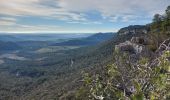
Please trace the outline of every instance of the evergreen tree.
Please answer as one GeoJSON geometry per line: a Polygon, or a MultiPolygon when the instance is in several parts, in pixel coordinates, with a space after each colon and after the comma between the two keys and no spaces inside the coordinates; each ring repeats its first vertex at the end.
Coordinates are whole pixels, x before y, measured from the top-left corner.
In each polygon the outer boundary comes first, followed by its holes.
{"type": "Polygon", "coordinates": [[[166,15],[167,19],[170,19],[170,6],[168,6],[166,10],[166,15]]]}
{"type": "Polygon", "coordinates": [[[153,20],[154,23],[160,23],[162,20],[162,16],[159,14],[155,14],[153,20]]]}

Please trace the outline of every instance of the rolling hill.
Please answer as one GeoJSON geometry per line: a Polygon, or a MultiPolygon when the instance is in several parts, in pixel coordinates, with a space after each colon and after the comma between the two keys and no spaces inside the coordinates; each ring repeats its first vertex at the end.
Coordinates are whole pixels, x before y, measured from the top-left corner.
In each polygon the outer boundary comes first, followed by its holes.
{"type": "MultiPolygon", "coordinates": [[[[5,76],[0,78],[1,84],[0,89],[0,95],[2,99],[9,99],[9,98],[29,100],[34,98],[35,99],[47,100],[56,98],[57,99],[64,97],[75,91],[79,88],[81,84],[80,82],[82,74],[81,71],[95,72],[100,71],[103,66],[111,62],[112,63],[114,46],[120,43],[132,38],[134,36],[138,36],[141,34],[132,34],[120,35],[111,33],[107,33],[103,34],[102,33],[98,34],[95,34],[86,38],[82,38],[85,45],[79,48],[73,49],[59,50],[53,50],[53,52],[36,53],[33,49],[28,49],[27,44],[32,47],[37,49],[38,47],[41,51],[44,47],[48,49],[51,44],[51,42],[38,42],[39,43],[34,45],[35,41],[30,43],[25,41],[26,42],[16,42],[24,48],[14,55],[25,58],[29,60],[15,60],[3,58],[4,63],[1,64],[0,69],[0,76],[5,76]],[[95,44],[87,46],[87,40],[95,40],[91,42],[95,44]],[[1,81],[5,79],[7,81],[1,81]],[[5,96],[4,93],[8,93],[5,96]],[[14,91],[9,91],[12,89],[14,91]],[[33,46],[30,45],[33,44],[33,46]]],[[[75,39],[76,41],[80,41],[80,39],[75,39]]],[[[81,41],[79,45],[83,45],[81,41]]],[[[60,46],[57,46],[57,49],[59,49],[60,46]]]]}
{"type": "Polygon", "coordinates": [[[111,39],[114,35],[114,33],[98,33],[84,38],[75,39],[62,42],[54,44],[52,45],[55,46],[84,46],[95,45],[106,40],[111,39]]]}
{"type": "Polygon", "coordinates": [[[0,51],[9,51],[18,50],[22,48],[22,47],[17,44],[13,42],[6,42],[0,41],[0,51]]]}
{"type": "Polygon", "coordinates": [[[64,41],[69,39],[73,39],[78,38],[87,37],[91,35],[92,34],[79,34],[75,33],[65,34],[52,34],[48,33],[40,34],[42,33],[36,34],[38,33],[34,34],[10,34],[0,33],[0,41],[4,41],[8,42],[11,41],[9,42],[24,41],[58,41],[56,42],[64,41]]]}

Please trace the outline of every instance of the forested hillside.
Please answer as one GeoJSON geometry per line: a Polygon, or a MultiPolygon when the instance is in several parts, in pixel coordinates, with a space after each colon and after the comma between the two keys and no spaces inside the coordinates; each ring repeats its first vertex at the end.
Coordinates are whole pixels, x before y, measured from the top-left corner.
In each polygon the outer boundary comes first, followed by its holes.
{"type": "MultiPolygon", "coordinates": [[[[95,39],[99,36],[103,36],[100,39],[98,44],[93,46],[87,45],[84,48],[84,45],[76,46],[51,46],[57,42],[55,41],[21,41],[9,42],[10,43],[16,44],[22,48],[13,49],[7,53],[6,49],[0,56],[0,75],[4,77],[0,77],[1,82],[0,83],[0,98],[8,100],[13,99],[20,99],[29,100],[33,98],[39,100],[40,98],[45,100],[52,98],[57,98],[61,97],[66,94],[77,89],[80,84],[78,81],[81,76],[81,71],[85,70],[94,69],[92,68],[101,64],[107,63],[110,59],[113,49],[110,45],[112,40],[106,40],[109,38],[117,38],[106,33],[107,38],[103,38],[105,34],[100,33],[99,35],[97,34],[88,37],[95,39]],[[51,90],[52,86],[55,89],[51,90]],[[45,94],[46,96],[41,97],[45,94]],[[109,52],[104,52],[107,50],[109,52]],[[48,93],[45,92],[48,91],[48,93]]],[[[7,42],[3,42],[3,46],[7,42]]],[[[91,40],[86,40],[89,41],[91,40]]]]}
{"type": "Polygon", "coordinates": [[[115,33],[98,33],[96,34],[95,34],[91,36],[84,38],[71,40],[58,43],[54,44],[56,46],[84,46],[95,45],[100,43],[106,40],[108,40],[112,38],[112,36],[113,38],[115,33]]]}
{"type": "Polygon", "coordinates": [[[151,100],[169,100],[170,96],[169,76],[170,64],[169,60],[170,58],[170,5],[166,10],[164,15],[156,14],[153,19],[153,22],[146,25],[130,25],[119,30],[118,33],[100,33],[92,35],[79,35],[73,38],[73,35],[46,35],[37,36],[27,35],[15,35],[11,36],[3,35],[0,38],[0,48],[2,52],[0,54],[0,76],[0,100],[73,100],[144,100],[146,99],[151,100]]]}
{"type": "Polygon", "coordinates": [[[153,22],[145,26],[140,27],[138,26],[131,26],[124,28],[119,31],[119,35],[136,34],[143,33],[139,36],[135,36],[130,39],[128,39],[124,42],[120,43],[116,45],[114,50],[112,63],[103,66],[103,70],[98,73],[84,73],[83,84],[84,84],[75,94],[74,98],[80,100],[88,100],[86,99],[95,100],[139,100],[170,100],[170,59],[169,61],[170,53],[170,41],[169,37],[170,29],[170,6],[168,6],[166,10],[164,15],[156,14],[153,19],[153,22]]]}
{"type": "Polygon", "coordinates": [[[1,53],[3,51],[8,51],[21,49],[21,47],[15,43],[11,42],[8,42],[0,41],[0,49],[1,53]]]}

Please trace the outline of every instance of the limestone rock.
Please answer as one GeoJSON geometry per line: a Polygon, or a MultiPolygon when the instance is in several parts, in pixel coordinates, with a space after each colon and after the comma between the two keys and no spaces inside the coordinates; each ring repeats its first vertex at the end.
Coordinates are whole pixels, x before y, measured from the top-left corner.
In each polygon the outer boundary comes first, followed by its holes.
{"type": "Polygon", "coordinates": [[[118,33],[120,35],[133,34],[144,33],[144,34],[148,32],[148,28],[146,26],[140,25],[133,25],[126,27],[119,30],[118,33]]]}
{"type": "Polygon", "coordinates": [[[115,49],[120,51],[123,52],[127,52],[132,54],[136,54],[143,53],[147,51],[148,51],[146,47],[145,46],[141,44],[137,44],[130,41],[125,41],[127,42],[121,43],[120,44],[115,46],[115,49]]]}
{"type": "Polygon", "coordinates": [[[131,42],[138,44],[141,44],[145,45],[149,44],[149,40],[145,37],[132,37],[131,42]]]}

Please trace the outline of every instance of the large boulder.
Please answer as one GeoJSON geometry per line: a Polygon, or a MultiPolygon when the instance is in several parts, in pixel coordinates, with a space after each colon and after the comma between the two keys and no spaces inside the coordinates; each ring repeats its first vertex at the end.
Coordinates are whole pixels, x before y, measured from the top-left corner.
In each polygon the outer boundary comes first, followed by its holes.
{"type": "Polygon", "coordinates": [[[137,44],[130,41],[125,41],[127,42],[121,43],[120,44],[115,46],[115,49],[120,51],[121,52],[127,52],[131,54],[137,54],[144,53],[149,50],[145,47],[145,46],[141,44],[137,44]]]}
{"type": "Polygon", "coordinates": [[[144,37],[132,37],[131,42],[138,44],[148,45],[150,42],[148,38],[144,37]]]}
{"type": "Polygon", "coordinates": [[[123,43],[121,43],[115,46],[115,50],[117,50],[121,53],[128,53],[131,60],[131,62],[135,63],[136,62],[140,59],[138,58],[145,57],[149,57],[149,58],[154,56],[153,52],[150,50],[149,49],[146,45],[140,44],[139,43],[138,38],[136,42],[135,38],[133,41],[127,41],[123,43]]]}

